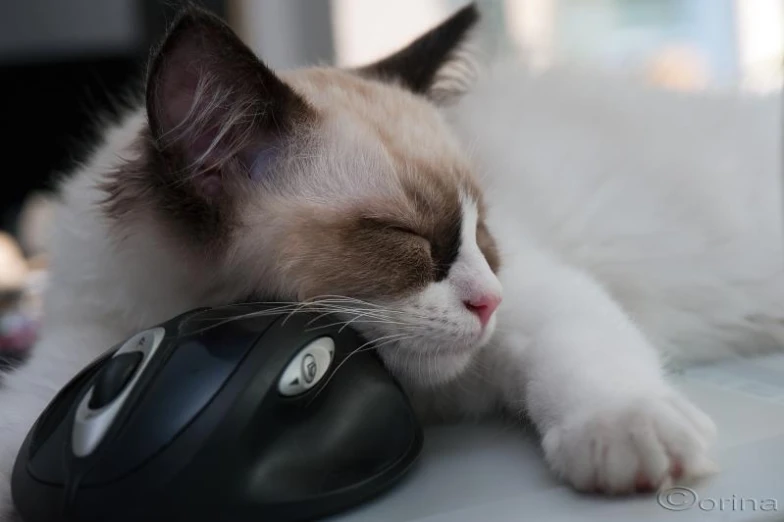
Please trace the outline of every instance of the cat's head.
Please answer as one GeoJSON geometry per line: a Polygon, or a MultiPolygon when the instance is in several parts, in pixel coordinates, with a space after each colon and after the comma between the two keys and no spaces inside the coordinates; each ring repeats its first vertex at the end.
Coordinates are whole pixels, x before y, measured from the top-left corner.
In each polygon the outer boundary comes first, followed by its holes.
{"type": "Polygon", "coordinates": [[[344,311],[339,315],[376,342],[387,363],[399,376],[430,383],[454,377],[492,334],[501,293],[498,248],[485,224],[484,202],[470,162],[443,119],[438,106],[463,90],[469,70],[460,58],[461,46],[478,17],[475,7],[467,7],[395,54],[368,66],[349,70],[319,67],[273,73],[217,17],[191,8],[178,18],[151,62],[146,93],[148,125],[143,135],[140,157],[118,171],[107,184],[106,214],[117,223],[144,222],[177,243],[189,263],[204,263],[221,285],[236,289],[236,296],[255,295],[280,300],[314,300],[344,311]]]}

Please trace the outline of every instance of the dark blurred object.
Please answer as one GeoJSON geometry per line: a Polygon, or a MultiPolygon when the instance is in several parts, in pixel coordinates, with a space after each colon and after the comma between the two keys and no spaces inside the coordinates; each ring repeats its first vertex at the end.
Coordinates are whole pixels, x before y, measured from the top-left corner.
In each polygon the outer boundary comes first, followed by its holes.
{"type": "MultiPolygon", "coordinates": [[[[0,112],[3,116],[3,175],[0,179],[0,229],[17,235],[17,217],[26,197],[33,191],[50,189],[56,176],[83,159],[95,137],[94,123],[97,115],[113,114],[116,101],[130,98],[140,85],[149,48],[159,39],[181,2],[169,0],[74,0],[26,0],[22,2],[0,2],[0,112]]],[[[206,0],[197,2],[221,16],[226,16],[225,0],[206,0]]]]}

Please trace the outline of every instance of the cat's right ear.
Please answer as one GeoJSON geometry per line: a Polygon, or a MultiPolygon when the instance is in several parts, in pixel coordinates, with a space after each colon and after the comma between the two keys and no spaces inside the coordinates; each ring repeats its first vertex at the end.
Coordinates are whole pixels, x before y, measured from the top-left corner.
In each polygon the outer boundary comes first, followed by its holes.
{"type": "Polygon", "coordinates": [[[467,49],[474,41],[471,34],[479,23],[480,13],[475,3],[470,3],[441,23],[396,52],[377,61],[355,70],[362,75],[397,84],[415,93],[423,95],[437,103],[446,103],[462,95],[472,83],[475,75],[475,56],[467,49]]]}
{"type": "Polygon", "coordinates": [[[229,179],[243,170],[252,177],[262,172],[288,135],[302,122],[312,116],[311,110],[305,101],[261,62],[221,19],[202,9],[189,7],[182,11],[151,60],[146,91],[146,107],[153,143],[168,165],[168,171],[179,173],[195,184],[195,192],[206,200],[219,197],[229,179]]]}

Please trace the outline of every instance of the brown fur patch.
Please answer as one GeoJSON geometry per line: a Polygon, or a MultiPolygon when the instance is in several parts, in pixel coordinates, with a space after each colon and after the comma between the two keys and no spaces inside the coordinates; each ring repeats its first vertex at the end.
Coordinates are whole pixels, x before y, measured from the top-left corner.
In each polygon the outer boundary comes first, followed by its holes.
{"type": "MultiPolygon", "coordinates": [[[[137,158],[125,163],[106,175],[100,186],[106,195],[101,204],[105,214],[111,222],[121,228],[126,227],[141,216],[165,225],[176,237],[198,247],[208,250],[216,250],[224,247],[233,227],[233,214],[236,208],[228,198],[221,198],[207,203],[194,184],[185,180],[178,180],[173,174],[171,164],[158,153],[146,127],[133,147],[137,149],[137,158]]],[[[224,172],[228,176],[232,172],[224,172]]]]}
{"type": "Polygon", "coordinates": [[[302,243],[290,246],[298,261],[292,266],[293,276],[301,281],[299,298],[305,298],[328,294],[346,295],[362,298],[374,298],[379,296],[400,297],[421,289],[431,281],[434,266],[428,242],[422,238],[400,231],[389,230],[382,223],[367,219],[360,214],[353,214],[331,223],[321,223],[300,233],[299,239],[302,243]]]}
{"type": "MultiPolygon", "coordinates": [[[[479,217],[477,242],[492,270],[497,271],[500,264],[495,242],[484,223],[484,203],[470,166],[463,158],[458,144],[450,140],[449,131],[432,105],[400,89],[337,70],[319,68],[288,73],[287,80],[329,120],[332,115],[347,116],[365,131],[363,139],[371,139],[381,147],[389,162],[390,172],[353,173],[354,177],[379,176],[385,191],[365,194],[362,202],[347,208],[307,208],[286,217],[287,225],[281,240],[281,262],[288,266],[286,278],[296,282],[301,299],[326,294],[341,294],[359,297],[401,297],[409,295],[446,276],[460,246],[461,218],[460,193],[477,202],[479,217]]],[[[351,130],[341,126],[334,131],[350,139],[351,130]]]]}
{"type": "MultiPolygon", "coordinates": [[[[462,151],[434,106],[424,98],[399,87],[336,69],[314,68],[281,73],[279,105],[258,102],[264,89],[228,83],[250,115],[226,113],[231,122],[240,123],[236,135],[228,134],[232,145],[216,165],[220,169],[197,174],[220,175],[220,193],[205,194],[177,147],[188,143],[165,143],[147,127],[138,140],[136,158],[109,175],[104,184],[106,213],[114,222],[126,224],[130,216],[151,216],[153,223],[163,223],[178,242],[192,246],[192,252],[220,257],[224,278],[247,286],[249,291],[305,299],[328,293],[367,298],[407,296],[446,276],[459,251],[461,235],[461,193],[476,201],[479,214],[477,242],[493,271],[498,270],[499,258],[495,243],[485,226],[482,195],[462,151]],[[247,166],[237,157],[235,145],[243,146],[277,131],[282,156],[273,176],[256,183],[249,179],[247,166]]],[[[246,54],[244,63],[250,67],[253,61],[246,54]]]]}
{"type": "Polygon", "coordinates": [[[499,252],[495,240],[486,226],[483,220],[479,220],[477,228],[477,243],[480,250],[483,254],[493,272],[497,274],[500,269],[501,265],[500,253],[499,252]]]}
{"type": "MultiPolygon", "coordinates": [[[[434,171],[421,170],[399,174],[403,189],[397,197],[382,199],[372,196],[354,208],[336,210],[320,209],[300,210],[296,219],[287,218],[288,225],[282,244],[281,258],[288,268],[286,277],[298,281],[299,297],[304,299],[326,294],[339,294],[362,298],[392,297],[401,298],[421,290],[428,284],[443,279],[459,252],[462,221],[459,194],[460,185],[453,182],[453,178],[434,171]]],[[[494,271],[498,270],[499,262],[494,240],[481,222],[477,231],[477,243],[494,271]]]]}
{"type": "Polygon", "coordinates": [[[466,189],[470,197],[476,202],[478,214],[476,238],[478,247],[483,254],[493,272],[497,274],[501,267],[501,256],[495,240],[486,224],[486,209],[482,192],[475,183],[470,183],[466,185],[466,189]]]}
{"type": "Polygon", "coordinates": [[[419,170],[402,180],[404,191],[410,203],[415,210],[417,223],[414,230],[427,239],[431,246],[431,254],[434,266],[431,280],[439,281],[445,278],[460,249],[461,220],[461,212],[458,186],[433,172],[419,170]]]}

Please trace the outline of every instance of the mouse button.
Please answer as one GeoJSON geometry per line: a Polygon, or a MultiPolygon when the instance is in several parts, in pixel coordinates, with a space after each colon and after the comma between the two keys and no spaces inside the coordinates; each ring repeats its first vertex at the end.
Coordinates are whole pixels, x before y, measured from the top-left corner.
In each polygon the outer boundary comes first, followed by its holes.
{"type": "Polygon", "coordinates": [[[142,361],[144,357],[142,352],[135,351],[119,354],[107,362],[96,377],[93,387],[93,392],[88,404],[91,409],[96,410],[101,409],[115,399],[126,386],[129,382],[142,361]]]}
{"type": "Polygon", "coordinates": [[[298,395],[307,391],[318,384],[328,371],[332,362],[335,351],[335,343],[331,337],[325,336],[313,341],[299,351],[284,370],[278,382],[278,390],[281,395],[289,397],[298,395]]]}
{"type": "Polygon", "coordinates": [[[69,414],[74,411],[75,406],[91,381],[103,367],[103,363],[112,356],[120,345],[118,344],[105,352],[85,367],[70,381],[62,388],[41,414],[35,424],[31,429],[30,440],[27,453],[29,473],[39,481],[52,484],[64,484],[66,480],[63,463],[64,455],[62,449],[68,439],[70,423],[67,419],[69,414]]]}
{"type": "Polygon", "coordinates": [[[63,447],[68,443],[70,423],[66,419],[83,392],[86,385],[100,368],[92,368],[92,371],[72,381],[61,392],[42,415],[37,426],[33,428],[28,456],[28,471],[35,479],[45,483],[60,485],[66,484],[66,478],[63,447]]]}
{"type": "Polygon", "coordinates": [[[399,459],[402,453],[409,448],[415,434],[415,423],[412,412],[400,390],[383,382],[361,382],[355,381],[352,387],[326,407],[334,413],[340,412],[343,418],[339,420],[325,422],[324,429],[327,444],[322,446],[322,450],[331,454],[346,465],[335,468],[335,471],[348,473],[352,470],[369,476],[399,459]]]}
{"type": "Polygon", "coordinates": [[[74,456],[84,458],[90,455],[103,440],[114,424],[117,417],[123,409],[130,396],[131,392],[155,356],[163,342],[166,331],[161,327],[156,327],[138,333],[124,342],[114,355],[113,359],[120,358],[124,359],[126,354],[138,353],[143,357],[133,370],[130,378],[111,401],[98,409],[91,408],[92,396],[96,390],[95,386],[90,388],[77,407],[74,418],[71,440],[71,450],[74,456]]]}
{"type": "Polygon", "coordinates": [[[361,353],[354,356],[344,364],[345,374],[332,380],[329,391],[320,407],[322,412],[318,429],[322,437],[321,445],[314,446],[319,455],[311,457],[334,462],[326,482],[333,489],[351,486],[359,481],[381,476],[396,468],[401,462],[413,460],[421,448],[421,430],[407,396],[373,353],[361,353]]]}
{"type": "Polygon", "coordinates": [[[371,480],[381,481],[393,479],[388,474],[418,453],[417,439],[418,425],[405,396],[388,375],[370,370],[369,375],[339,375],[324,388],[312,410],[296,416],[289,409],[279,405],[274,418],[289,420],[284,436],[273,438],[268,444],[257,446],[255,462],[249,473],[248,495],[271,502],[293,502],[356,486],[371,480]]]}
{"type": "Polygon", "coordinates": [[[214,328],[211,328],[184,338],[199,343],[215,360],[224,360],[228,362],[239,362],[249,348],[257,342],[266,329],[261,330],[249,326],[247,322],[237,321],[214,328]]]}
{"type": "Polygon", "coordinates": [[[41,445],[49,439],[61,425],[66,424],[66,418],[90,382],[100,371],[103,367],[103,363],[113,355],[119,346],[119,344],[105,352],[85,367],[64,386],[60,390],[45,408],[32,428],[31,441],[29,448],[30,457],[34,457],[41,445]]]}
{"type": "Polygon", "coordinates": [[[142,353],[147,359],[155,353],[162,342],[166,334],[166,330],[161,326],[142,331],[127,339],[120,347],[115,356],[125,353],[132,352],[137,352],[142,353]]]}
{"type": "Polygon", "coordinates": [[[221,327],[228,327],[229,331],[236,332],[244,331],[250,333],[261,333],[267,330],[281,315],[281,306],[242,304],[234,304],[202,310],[183,319],[179,326],[179,332],[180,336],[193,335],[199,335],[217,330],[221,327]]]}
{"type": "Polygon", "coordinates": [[[135,405],[134,409],[116,433],[110,446],[105,449],[93,467],[84,477],[84,485],[99,485],[122,477],[146,462],[174,440],[210,402],[223,386],[255,343],[246,337],[224,339],[221,347],[221,357],[215,357],[213,347],[207,346],[201,338],[194,337],[184,340],[172,353],[135,405]]]}
{"type": "Polygon", "coordinates": [[[64,485],[68,478],[66,472],[67,463],[63,448],[67,443],[68,437],[68,423],[62,423],[54,427],[54,428],[48,439],[37,448],[36,452],[28,461],[27,469],[31,476],[40,482],[56,485],[64,485]]]}

